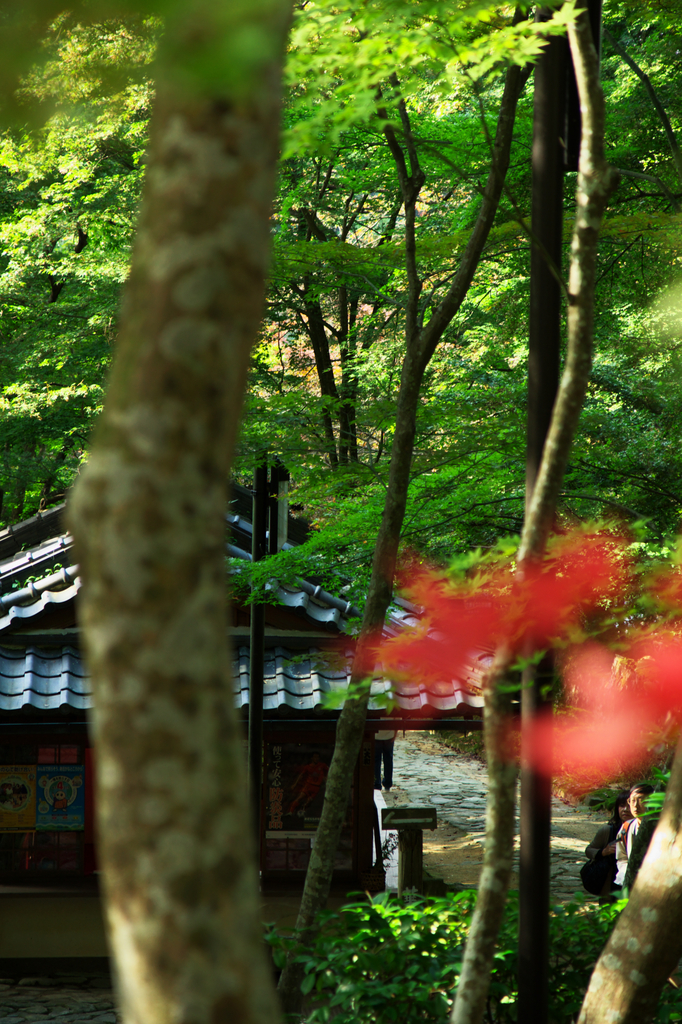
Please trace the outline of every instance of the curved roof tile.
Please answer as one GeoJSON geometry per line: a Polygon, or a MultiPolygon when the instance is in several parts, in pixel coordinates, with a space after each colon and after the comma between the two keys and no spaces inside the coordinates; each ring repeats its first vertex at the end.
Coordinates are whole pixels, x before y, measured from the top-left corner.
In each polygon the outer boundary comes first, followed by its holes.
{"type": "MultiPolygon", "coordinates": [[[[61,589],[45,590],[41,593],[34,587],[36,598],[31,604],[10,604],[7,614],[0,618],[0,633],[8,630],[18,622],[36,617],[44,611],[48,606],[63,604],[73,599],[81,588],[81,578],[77,575],[71,585],[61,589]]],[[[13,593],[4,597],[15,597],[13,593]]]]}
{"type": "MultiPolygon", "coordinates": [[[[11,711],[29,705],[44,709],[55,709],[65,705],[81,710],[91,708],[93,701],[90,680],[80,653],[72,647],[45,649],[29,647],[24,650],[0,649],[0,710],[11,711]]],[[[266,654],[263,705],[265,711],[276,712],[286,709],[301,712],[318,712],[326,709],[326,696],[343,690],[350,680],[350,660],[341,668],[335,652],[330,663],[323,650],[312,648],[303,653],[279,647],[266,654]]],[[[422,683],[399,683],[392,687],[391,682],[377,677],[373,682],[370,710],[381,710],[385,703],[381,698],[392,694],[398,709],[409,712],[436,711],[472,714],[480,711],[483,701],[481,697],[467,691],[463,685],[445,684],[430,687],[422,683]]],[[[249,651],[247,647],[239,647],[233,662],[235,703],[238,709],[249,705],[249,651]]]]}
{"type": "Polygon", "coordinates": [[[28,705],[41,709],[57,709],[65,705],[81,710],[92,708],[92,694],[89,677],[78,651],[70,647],[42,650],[33,646],[23,650],[0,649],[0,710],[7,711],[17,710],[28,705]]]}

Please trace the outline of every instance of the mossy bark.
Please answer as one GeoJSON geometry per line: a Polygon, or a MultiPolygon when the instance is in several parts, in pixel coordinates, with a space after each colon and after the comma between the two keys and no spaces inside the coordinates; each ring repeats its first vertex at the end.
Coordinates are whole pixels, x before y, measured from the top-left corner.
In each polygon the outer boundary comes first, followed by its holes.
{"type": "MultiPolygon", "coordinates": [[[[210,96],[161,76],[152,120],[147,179],[107,401],[89,461],[74,491],[69,514],[84,582],[79,611],[95,698],[93,721],[97,770],[97,817],[108,930],[125,1024],[272,1024],[280,1015],[262,942],[254,845],[250,826],[241,731],[236,720],[228,646],[224,544],[228,478],[250,351],[259,327],[269,253],[269,220],[279,136],[279,84],[289,4],[275,1],[260,9],[260,30],[270,37],[270,50],[249,90],[210,96]]],[[[202,13],[196,9],[194,27],[199,32],[202,13]]]]}

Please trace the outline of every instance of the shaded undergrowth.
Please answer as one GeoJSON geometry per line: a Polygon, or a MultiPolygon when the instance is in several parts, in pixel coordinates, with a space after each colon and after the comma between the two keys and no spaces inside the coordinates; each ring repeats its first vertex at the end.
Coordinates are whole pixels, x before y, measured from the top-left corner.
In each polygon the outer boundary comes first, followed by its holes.
{"type": "MultiPolygon", "coordinates": [[[[474,890],[404,905],[385,892],[371,900],[363,896],[336,912],[325,912],[313,950],[299,954],[305,973],[302,987],[307,999],[306,1024],[417,1024],[448,1021],[461,966],[464,944],[476,898],[474,890]]],[[[625,902],[602,907],[575,902],[553,907],[550,918],[550,996],[549,1019],[555,1024],[574,1024],[593,968],[625,902]]],[[[487,1024],[511,1024],[517,1020],[517,970],[518,896],[510,894],[498,943],[485,1018],[487,1024]]],[[[661,1024],[682,1019],[682,992],[666,984],[655,1020],[661,1024]]],[[[270,927],[268,933],[276,965],[281,965],[292,940],[270,927]]]]}

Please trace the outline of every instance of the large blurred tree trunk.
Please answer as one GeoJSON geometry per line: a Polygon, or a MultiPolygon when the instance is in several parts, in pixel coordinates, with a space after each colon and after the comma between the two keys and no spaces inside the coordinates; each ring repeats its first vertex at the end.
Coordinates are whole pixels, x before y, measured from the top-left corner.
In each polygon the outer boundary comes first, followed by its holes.
{"type": "Polygon", "coordinates": [[[270,1024],[280,1017],[261,940],[257,880],[241,736],[234,712],[228,647],[224,541],[228,478],[250,351],[259,327],[269,249],[269,219],[279,135],[279,84],[289,13],[289,0],[252,0],[248,6],[224,0],[205,7],[190,0],[167,17],[149,149],[147,180],[107,402],[89,462],[74,492],[70,514],[84,581],[79,611],[95,693],[94,728],[98,777],[97,810],[108,927],[126,1024],[270,1024]]]}

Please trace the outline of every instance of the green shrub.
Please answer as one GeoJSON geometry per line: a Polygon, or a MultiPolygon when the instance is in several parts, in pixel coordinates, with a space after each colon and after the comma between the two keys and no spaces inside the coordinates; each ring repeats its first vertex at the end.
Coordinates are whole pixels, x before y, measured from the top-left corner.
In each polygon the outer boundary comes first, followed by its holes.
{"type": "MultiPolygon", "coordinates": [[[[305,972],[302,988],[308,999],[307,1024],[413,1024],[447,1021],[461,966],[464,943],[476,897],[474,890],[406,905],[385,894],[351,903],[335,913],[325,913],[313,951],[299,955],[305,972]]],[[[594,965],[624,903],[600,907],[576,902],[552,908],[550,919],[550,997],[549,1018],[553,1024],[570,1024],[575,1020],[594,965]]],[[[511,893],[499,939],[486,1014],[488,1024],[516,1022],[518,897],[511,893]]],[[[661,1001],[657,1022],[682,1020],[682,995],[668,986],[661,1001]]],[[[277,966],[282,966],[291,941],[270,928],[268,936],[277,966]]]]}
{"type": "Polygon", "coordinates": [[[459,753],[484,763],[486,762],[484,735],[483,730],[473,730],[469,732],[439,731],[434,738],[444,746],[454,749],[459,753]]]}

